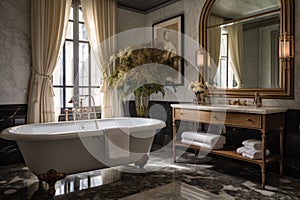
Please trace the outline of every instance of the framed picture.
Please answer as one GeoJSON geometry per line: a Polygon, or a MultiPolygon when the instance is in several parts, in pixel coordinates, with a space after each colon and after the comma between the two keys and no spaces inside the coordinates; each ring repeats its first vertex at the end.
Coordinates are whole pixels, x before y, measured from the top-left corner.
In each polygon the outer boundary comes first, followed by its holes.
{"type": "Polygon", "coordinates": [[[184,15],[182,14],[164,20],[153,24],[153,47],[155,47],[166,50],[166,51],[170,52],[169,57],[174,61],[177,56],[176,60],[172,66],[175,70],[173,74],[170,78],[172,78],[172,82],[178,85],[182,85],[183,83],[184,67],[183,40],[182,34],[184,33],[184,15]]]}

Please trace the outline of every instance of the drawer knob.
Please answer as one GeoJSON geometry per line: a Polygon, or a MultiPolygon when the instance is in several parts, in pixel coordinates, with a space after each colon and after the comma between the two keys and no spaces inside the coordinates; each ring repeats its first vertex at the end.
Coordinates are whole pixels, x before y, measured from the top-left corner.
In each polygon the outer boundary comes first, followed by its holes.
{"type": "Polygon", "coordinates": [[[254,122],[252,119],[248,118],[247,121],[250,122],[254,122]]]}
{"type": "Polygon", "coordinates": [[[217,116],[213,116],[212,119],[217,120],[219,118],[217,116]]]}
{"type": "Polygon", "coordinates": [[[180,114],[181,115],[183,115],[182,111],[180,114]]]}

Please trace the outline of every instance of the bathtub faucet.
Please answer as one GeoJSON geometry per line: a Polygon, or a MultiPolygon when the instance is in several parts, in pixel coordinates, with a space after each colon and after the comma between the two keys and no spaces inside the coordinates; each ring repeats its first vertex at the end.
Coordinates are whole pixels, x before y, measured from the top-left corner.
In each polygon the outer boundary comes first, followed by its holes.
{"type": "Polygon", "coordinates": [[[91,103],[94,110],[95,111],[93,111],[97,129],[98,129],[97,117],[96,115],[95,102],[93,96],[89,95],[74,95],[68,103],[73,103],[74,108],[71,110],[66,109],[65,112],[66,116],[66,120],[67,122],[69,112],[72,112],[73,116],[73,120],[76,120],[76,116],[78,113],[80,121],[82,119],[86,113],[87,119],[90,119],[90,115],[92,111],[91,107],[91,103]],[[88,106],[83,106],[83,100],[84,100],[87,99],[88,101],[88,106]]]}

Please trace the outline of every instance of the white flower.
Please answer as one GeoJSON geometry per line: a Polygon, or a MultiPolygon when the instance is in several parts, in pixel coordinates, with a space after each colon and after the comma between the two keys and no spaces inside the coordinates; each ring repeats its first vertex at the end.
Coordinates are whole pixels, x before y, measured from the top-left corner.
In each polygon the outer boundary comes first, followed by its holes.
{"type": "Polygon", "coordinates": [[[206,84],[201,83],[203,82],[194,81],[193,83],[192,81],[188,88],[192,90],[193,90],[194,93],[204,93],[207,89],[207,88],[206,84]]]}

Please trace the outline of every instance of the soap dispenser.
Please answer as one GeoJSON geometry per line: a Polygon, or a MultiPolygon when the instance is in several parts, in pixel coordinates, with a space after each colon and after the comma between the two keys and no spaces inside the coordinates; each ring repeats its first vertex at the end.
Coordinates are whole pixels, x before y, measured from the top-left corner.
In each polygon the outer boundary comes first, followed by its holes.
{"type": "Polygon", "coordinates": [[[253,104],[257,107],[261,107],[262,105],[262,99],[259,93],[257,92],[255,92],[255,94],[253,104]]]}

